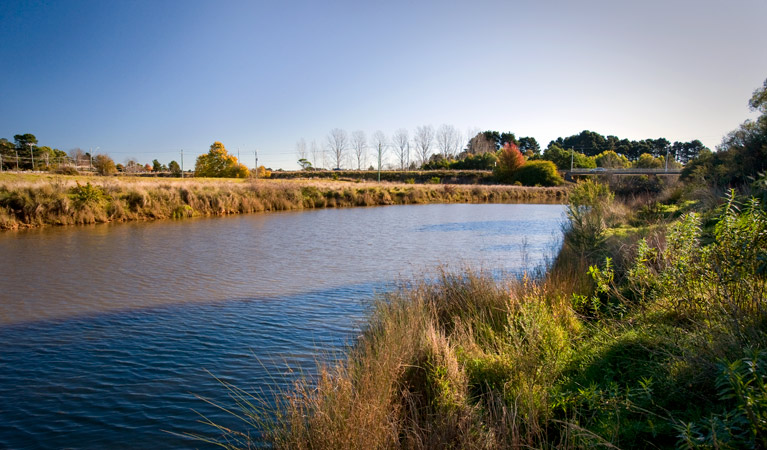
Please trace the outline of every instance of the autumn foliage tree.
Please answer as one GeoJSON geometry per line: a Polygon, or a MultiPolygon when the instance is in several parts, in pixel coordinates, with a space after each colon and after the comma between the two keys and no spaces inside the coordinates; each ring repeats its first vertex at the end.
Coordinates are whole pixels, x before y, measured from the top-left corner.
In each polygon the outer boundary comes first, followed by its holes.
{"type": "Polygon", "coordinates": [[[525,164],[525,160],[517,145],[513,143],[505,142],[499,152],[498,162],[494,172],[498,180],[502,182],[511,183],[514,173],[525,164]]]}
{"type": "Polygon", "coordinates": [[[196,161],[195,168],[195,176],[200,177],[215,177],[244,178],[249,176],[249,171],[247,167],[239,163],[236,157],[229,154],[222,143],[217,141],[212,144],[208,153],[199,156],[196,161]]]}

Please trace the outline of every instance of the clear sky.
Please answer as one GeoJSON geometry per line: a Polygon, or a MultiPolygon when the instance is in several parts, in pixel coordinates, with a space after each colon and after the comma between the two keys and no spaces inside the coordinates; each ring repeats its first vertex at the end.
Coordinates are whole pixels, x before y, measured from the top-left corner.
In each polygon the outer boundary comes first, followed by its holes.
{"type": "Polygon", "coordinates": [[[302,138],[324,144],[331,128],[391,133],[398,128],[450,124],[464,132],[489,129],[535,137],[544,148],[555,137],[573,135],[585,129],[629,139],[664,137],[672,141],[698,139],[713,149],[727,132],[754,115],[746,106],[752,92],[767,79],[767,0],[523,1],[219,1],[169,0],[23,1],[0,1],[0,138],[32,132],[41,144],[65,150],[77,147],[111,155],[118,163],[132,157],[144,163],[156,158],[166,164],[184,149],[186,169],[215,141],[222,141],[232,154],[240,150],[244,164],[253,166],[253,151],[258,148],[259,162],[273,168],[296,169],[295,143],[302,138]]]}

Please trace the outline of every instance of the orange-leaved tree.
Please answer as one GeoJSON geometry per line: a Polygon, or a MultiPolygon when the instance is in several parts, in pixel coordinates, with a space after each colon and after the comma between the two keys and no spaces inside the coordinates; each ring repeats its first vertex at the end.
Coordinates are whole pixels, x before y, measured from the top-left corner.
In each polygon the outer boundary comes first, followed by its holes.
{"type": "Polygon", "coordinates": [[[525,161],[524,157],[517,146],[513,143],[506,142],[500,150],[498,157],[498,162],[495,170],[495,174],[498,180],[505,183],[510,183],[515,172],[524,165],[525,161]]]}
{"type": "Polygon", "coordinates": [[[249,175],[249,171],[247,167],[239,163],[236,157],[229,154],[222,143],[217,141],[212,144],[208,153],[199,156],[196,161],[195,168],[195,176],[202,177],[217,177],[244,178],[249,175]]]}

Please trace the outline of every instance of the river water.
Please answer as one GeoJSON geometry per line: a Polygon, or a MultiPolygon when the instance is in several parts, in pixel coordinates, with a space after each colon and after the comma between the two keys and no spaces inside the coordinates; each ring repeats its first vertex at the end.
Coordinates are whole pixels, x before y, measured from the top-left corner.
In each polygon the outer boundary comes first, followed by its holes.
{"type": "Polygon", "coordinates": [[[226,391],[214,376],[249,391],[266,393],[289,386],[298,371],[311,376],[317,359],[335,357],[358,335],[371,299],[400,280],[430,275],[441,265],[457,270],[469,266],[502,276],[537,266],[557,251],[563,214],[563,205],[472,205],[456,204],[320,210],[143,223],[113,224],[0,233],[0,448],[206,448],[206,444],[180,437],[173,433],[196,433],[215,437],[215,430],[199,422],[199,413],[220,424],[237,426],[233,419],[197,397],[206,397],[219,404],[227,404],[226,391]]]}

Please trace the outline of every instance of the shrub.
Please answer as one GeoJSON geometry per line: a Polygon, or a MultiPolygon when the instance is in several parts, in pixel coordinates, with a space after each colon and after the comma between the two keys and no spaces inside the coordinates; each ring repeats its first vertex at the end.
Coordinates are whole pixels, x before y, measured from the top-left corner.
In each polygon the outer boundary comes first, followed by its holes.
{"type": "Polygon", "coordinates": [[[529,161],[518,169],[513,176],[513,180],[527,186],[556,186],[562,184],[563,180],[557,171],[556,166],[553,162],[540,160],[541,161],[529,161]]]}

